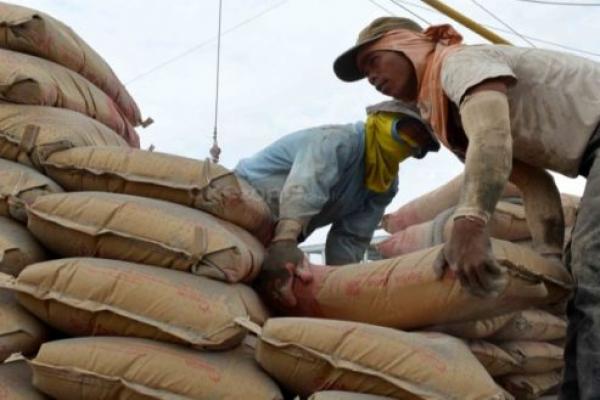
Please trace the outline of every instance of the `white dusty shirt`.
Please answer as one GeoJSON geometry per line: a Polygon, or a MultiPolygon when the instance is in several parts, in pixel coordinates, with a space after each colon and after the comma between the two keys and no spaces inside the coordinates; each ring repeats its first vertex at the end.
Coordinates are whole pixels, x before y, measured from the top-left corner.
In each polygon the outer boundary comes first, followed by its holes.
{"type": "Polygon", "coordinates": [[[600,121],[600,64],[587,59],[569,54],[540,49],[522,48],[500,45],[475,45],[464,47],[444,60],[441,73],[442,87],[449,99],[458,107],[468,89],[486,80],[503,77],[512,78],[514,84],[508,87],[508,95],[513,143],[513,157],[534,166],[552,170],[570,176],[577,175],[582,156],[590,138],[600,121]]]}

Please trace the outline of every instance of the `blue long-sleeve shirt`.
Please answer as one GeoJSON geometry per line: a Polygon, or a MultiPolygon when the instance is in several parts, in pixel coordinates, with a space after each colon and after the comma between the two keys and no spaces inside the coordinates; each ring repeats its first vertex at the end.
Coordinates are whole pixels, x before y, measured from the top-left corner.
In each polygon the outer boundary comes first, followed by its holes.
{"type": "Polygon", "coordinates": [[[365,175],[364,156],[365,150],[363,121],[354,124],[321,126],[291,133],[273,143],[252,157],[240,160],[234,172],[249,182],[265,199],[275,216],[280,219],[310,219],[300,241],[318,228],[332,224],[326,243],[326,262],[332,266],[355,262],[361,259],[386,208],[397,192],[397,178],[386,193],[375,193],[366,188],[364,182],[365,175]]]}

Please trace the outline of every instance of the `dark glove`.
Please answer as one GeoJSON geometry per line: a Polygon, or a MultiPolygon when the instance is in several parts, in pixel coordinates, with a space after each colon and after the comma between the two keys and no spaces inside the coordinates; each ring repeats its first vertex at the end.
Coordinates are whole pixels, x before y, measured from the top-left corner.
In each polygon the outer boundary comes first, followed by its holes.
{"type": "Polygon", "coordinates": [[[498,295],[505,286],[507,282],[503,267],[499,265],[492,254],[488,228],[485,222],[464,218],[456,218],[454,224],[450,238],[439,255],[434,266],[439,276],[443,275],[443,268],[447,265],[459,278],[462,286],[473,294],[481,297],[498,295]]]}
{"type": "Polygon", "coordinates": [[[299,249],[296,240],[281,240],[272,243],[268,250],[267,255],[263,263],[261,272],[257,280],[257,287],[265,300],[272,306],[279,309],[294,307],[297,302],[293,292],[293,282],[295,276],[299,277],[303,282],[307,283],[312,280],[312,275],[303,269],[304,253],[299,249]]]}

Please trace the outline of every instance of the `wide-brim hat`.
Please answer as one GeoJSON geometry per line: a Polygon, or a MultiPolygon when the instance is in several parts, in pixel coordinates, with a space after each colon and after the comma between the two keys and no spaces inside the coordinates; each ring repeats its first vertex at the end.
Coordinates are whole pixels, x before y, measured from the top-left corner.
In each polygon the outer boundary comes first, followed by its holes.
{"type": "Polygon", "coordinates": [[[374,20],[360,32],[355,45],[340,55],[334,62],[333,68],[335,73],[339,79],[349,82],[358,80],[366,77],[359,69],[356,62],[358,53],[367,45],[379,39],[386,33],[392,30],[401,29],[406,29],[419,32],[422,32],[422,28],[417,23],[410,19],[399,17],[381,17],[374,20]]]}
{"type": "Polygon", "coordinates": [[[429,135],[426,148],[423,150],[436,152],[439,150],[440,146],[439,142],[434,134],[430,124],[423,120],[416,106],[397,100],[388,100],[365,107],[367,114],[372,114],[378,112],[386,112],[402,114],[403,116],[414,119],[421,123],[429,135]]]}

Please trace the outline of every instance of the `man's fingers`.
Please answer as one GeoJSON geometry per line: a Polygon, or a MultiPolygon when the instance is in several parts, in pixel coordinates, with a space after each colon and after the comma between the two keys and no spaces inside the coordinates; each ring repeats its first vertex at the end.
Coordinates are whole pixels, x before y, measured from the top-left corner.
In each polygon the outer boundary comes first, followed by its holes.
{"type": "Polygon", "coordinates": [[[447,262],[443,248],[438,254],[434,262],[433,267],[434,272],[437,279],[441,279],[443,277],[447,264],[447,262]]]}
{"type": "Polygon", "coordinates": [[[297,300],[293,292],[293,279],[288,279],[286,282],[278,281],[275,290],[274,296],[276,301],[278,301],[282,306],[291,308],[297,306],[297,300]]]}
{"type": "Polygon", "coordinates": [[[313,275],[311,270],[306,260],[302,260],[304,261],[300,263],[295,267],[294,274],[294,275],[300,279],[302,283],[306,284],[310,284],[313,280],[313,275]]]}

